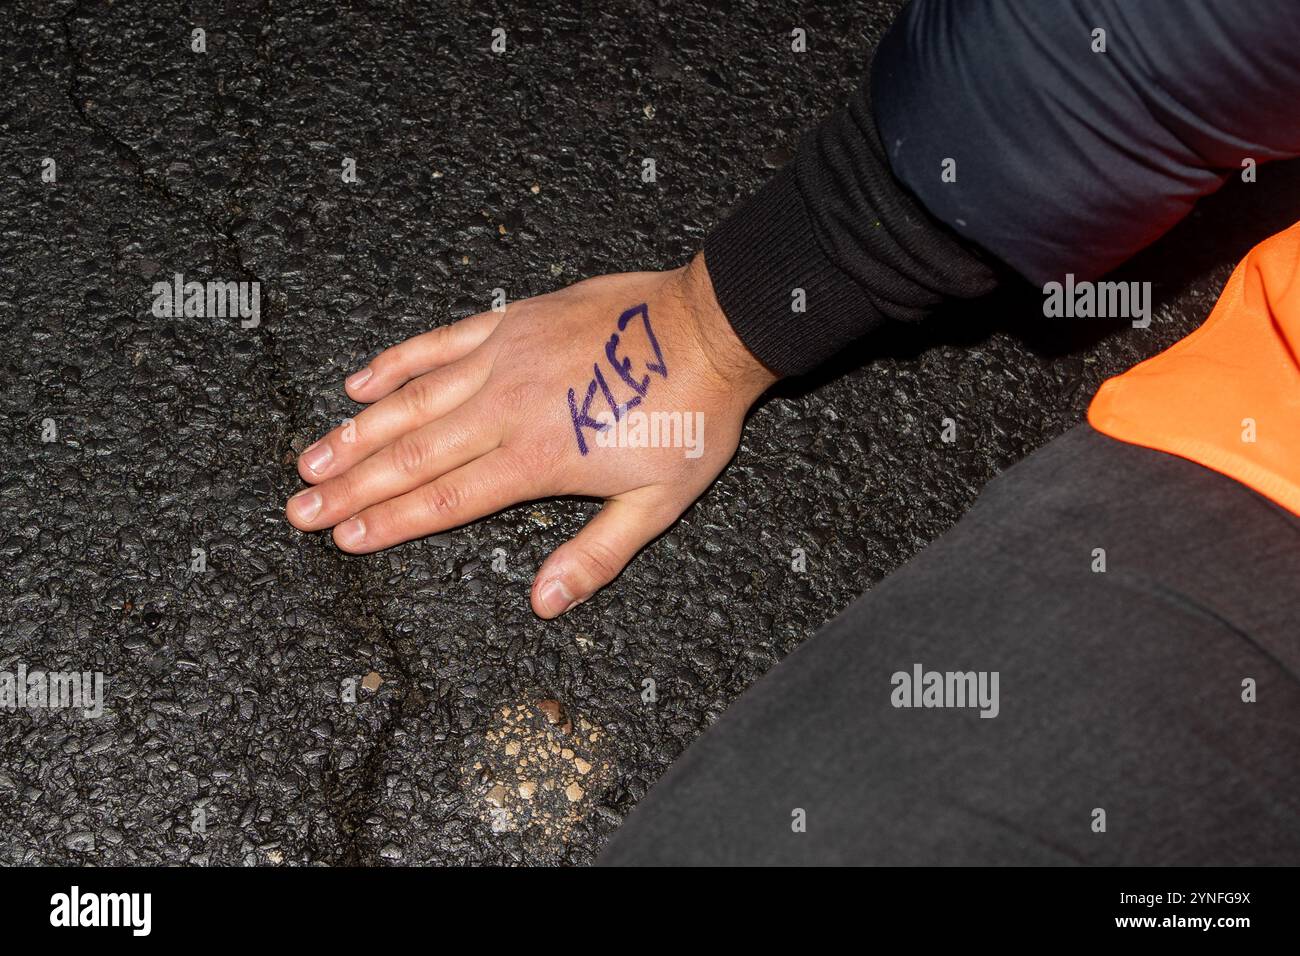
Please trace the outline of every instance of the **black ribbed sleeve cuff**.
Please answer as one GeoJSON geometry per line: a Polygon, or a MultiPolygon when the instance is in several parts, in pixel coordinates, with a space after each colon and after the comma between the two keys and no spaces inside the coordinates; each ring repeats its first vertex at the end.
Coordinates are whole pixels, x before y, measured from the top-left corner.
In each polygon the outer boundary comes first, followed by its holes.
{"type": "Polygon", "coordinates": [[[745,346],[768,368],[780,375],[798,374],[814,367],[881,320],[862,289],[822,254],[791,163],[733,212],[704,242],[704,256],[718,302],[745,346]]]}

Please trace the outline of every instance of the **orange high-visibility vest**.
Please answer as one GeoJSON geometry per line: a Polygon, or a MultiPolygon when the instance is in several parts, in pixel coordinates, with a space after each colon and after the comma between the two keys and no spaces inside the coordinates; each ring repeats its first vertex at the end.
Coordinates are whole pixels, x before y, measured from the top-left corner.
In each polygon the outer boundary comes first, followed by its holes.
{"type": "Polygon", "coordinates": [[[1103,384],[1090,404],[1087,418],[1094,429],[1117,439],[1184,457],[1237,480],[1296,514],[1300,514],[1300,227],[1299,223],[1257,245],[1234,271],[1205,324],[1167,350],[1103,384]]]}

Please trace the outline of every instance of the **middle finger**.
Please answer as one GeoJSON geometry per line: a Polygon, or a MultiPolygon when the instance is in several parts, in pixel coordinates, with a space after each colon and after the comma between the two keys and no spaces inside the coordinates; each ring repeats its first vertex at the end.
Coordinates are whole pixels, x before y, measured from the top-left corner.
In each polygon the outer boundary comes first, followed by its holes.
{"type": "Polygon", "coordinates": [[[491,364],[471,359],[438,369],[414,379],[397,391],[364,409],[354,420],[335,429],[303,452],[298,461],[299,474],[304,481],[313,484],[341,474],[406,433],[435,420],[460,406],[476,393],[486,377],[491,364]]]}
{"type": "Polygon", "coordinates": [[[291,498],[287,510],[291,522],[301,530],[315,530],[333,526],[370,506],[408,492],[495,449],[500,443],[501,435],[498,416],[485,415],[477,402],[470,402],[438,420],[407,433],[341,474],[291,498]]]}

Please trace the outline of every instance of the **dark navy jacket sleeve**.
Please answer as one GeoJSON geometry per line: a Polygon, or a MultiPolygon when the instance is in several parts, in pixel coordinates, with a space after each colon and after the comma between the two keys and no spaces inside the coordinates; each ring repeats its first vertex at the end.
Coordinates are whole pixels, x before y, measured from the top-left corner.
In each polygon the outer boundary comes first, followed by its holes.
{"type": "Polygon", "coordinates": [[[989,292],[1005,267],[1037,283],[1103,274],[1163,234],[1248,160],[1257,165],[1300,153],[1300,3],[1286,0],[914,0],[886,34],[872,61],[869,80],[848,105],[806,136],[794,161],[705,240],[705,256],[721,305],[738,333],[757,357],[781,374],[805,371],[886,321],[919,319],[945,300],[989,292]],[[805,312],[791,311],[793,288],[805,289],[805,312]]]}

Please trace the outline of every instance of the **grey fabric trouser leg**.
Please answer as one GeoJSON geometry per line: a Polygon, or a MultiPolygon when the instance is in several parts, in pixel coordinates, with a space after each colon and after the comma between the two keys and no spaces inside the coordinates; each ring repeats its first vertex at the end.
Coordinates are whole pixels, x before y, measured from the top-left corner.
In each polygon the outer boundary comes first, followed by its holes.
{"type": "Polygon", "coordinates": [[[764,677],[683,755],[614,835],[601,858],[604,864],[1298,864],[1300,855],[1300,519],[1233,481],[1181,458],[1117,442],[1081,425],[992,481],[959,525],[861,599],[764,677]],[[925,672],[998,672],[997,716],[981,718],[979,707],[896,707],[917,663],[925,672]]]}

